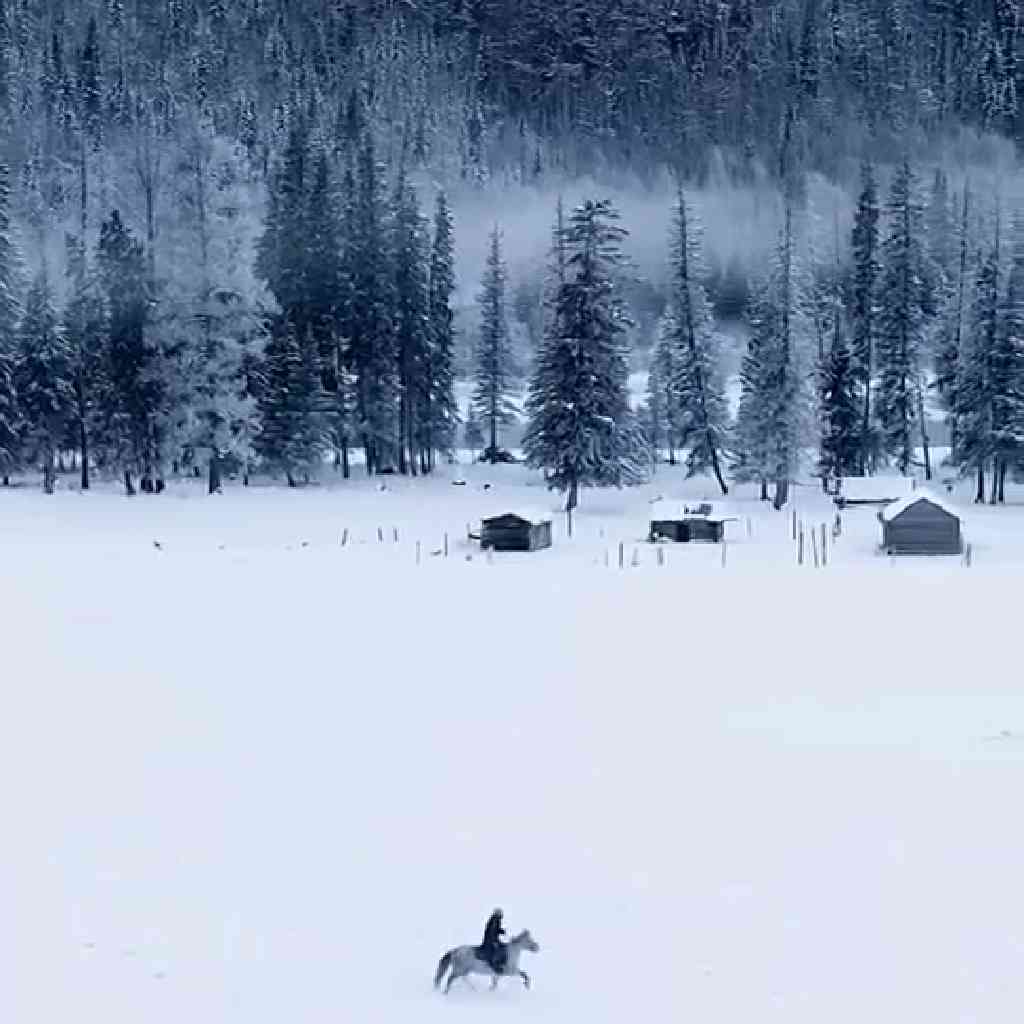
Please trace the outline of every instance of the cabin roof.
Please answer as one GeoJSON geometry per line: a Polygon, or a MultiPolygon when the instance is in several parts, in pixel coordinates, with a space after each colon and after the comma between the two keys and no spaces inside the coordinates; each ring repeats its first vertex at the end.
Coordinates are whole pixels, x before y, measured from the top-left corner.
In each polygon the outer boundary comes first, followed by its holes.
{"type": "Polygon", "coordinates": [[[887,505],[881,510],[880,515],[883,521],[890,522],[901,515],[918,502],[924,501],[937,507],[958,520],[962,519],[960,513],[952,506],[941,498],[929,491],[923,489],[919,489],[907,496],[887,505]]]}
{"type": "Polygon", "coordinates": [[[487,514],[481,517],[481,522],[485,523],[509,517],[513,517],[531,525],[538,525],[552,522],[552,514],[536,507],[516,506],[487,514]]]}

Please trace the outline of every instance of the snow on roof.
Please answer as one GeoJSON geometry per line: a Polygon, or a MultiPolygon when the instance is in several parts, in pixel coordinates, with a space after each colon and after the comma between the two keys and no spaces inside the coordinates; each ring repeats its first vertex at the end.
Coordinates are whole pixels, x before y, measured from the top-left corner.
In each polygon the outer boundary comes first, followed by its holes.
{"type": "Polygon", "coordinates": [[[880,477],[842,477],[839,493],[843,497],[849,499],[877,499],[886,498],[897,499],[914,492],[915,481],[912,477],[894,476],[884,476],[880,477]]]}
{"type": "Polygon", "coordinates": [[[911,494],[899,500],[887,505],[881,510],[880,515],[883,520],[888,522],[896,518],[917,502],[924,500],[941,509],[958,520],[962,518],[959,512],[952,506],[941,498],[926,489],[918,489],[911,494]]]}
{"type": "Polygon", "coordinates": [[[660,499],[650,503],[650,517],[652,521],[677,521],[686,518],[700,518],[712,521],[724,521],[723,509],[720,505],[711,502],[675,499],[660,499]],[[709,508],[711,512],[705,513],[697,511],[702,506],[709,508]]]}
{"type": "Polygon", "coordinates": [[[535,525],[552,521],[552,513],[537,507],[513,506],[494,511],[482,516],[480,520],[485,521],[510,516],[514,516],[531,524],[535,525]]]}

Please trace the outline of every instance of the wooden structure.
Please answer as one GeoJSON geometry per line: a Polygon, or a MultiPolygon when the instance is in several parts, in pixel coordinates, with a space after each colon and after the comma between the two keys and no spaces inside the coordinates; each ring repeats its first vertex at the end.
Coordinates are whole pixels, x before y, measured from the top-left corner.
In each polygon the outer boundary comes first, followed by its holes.
{"type": "Polygon", "coordinates": [[[550,515],[536,511],[519,509],[481,519],[480,543],[483,549],[492,549],[496,551],[533,551],[550,547],[552,543],[552,521],[550,515]]]}
{"type": "Polygon", "coordinates": [[[879,477],[845,477],[836,481],[834,501],[838,508],[862,506],[883,506],[903,499],[914,493],[916,482],[913,478],[898,476],[883,476],[879,477]]]}
{"type": "Polygon", "coordinates": [[[652,542],[662,538],[677,542],[701,541],[719,543],[724,540],[724,523],[732,518],[714,514],[713,506],[709,503],[702,503],[698,506],[690,507],[677,503],[658,501],[652,507],[649,535],[648,539],[652,542]]]}
{"type": "Polygon", "coordinates": [[[882,550],[887,554],[953,555],[961,553],[963,548],[961,520],[956,511],[940,498],[922,489],[899,501],[892,503],[879,511],[878,517],[882,527],[882,550]]]}

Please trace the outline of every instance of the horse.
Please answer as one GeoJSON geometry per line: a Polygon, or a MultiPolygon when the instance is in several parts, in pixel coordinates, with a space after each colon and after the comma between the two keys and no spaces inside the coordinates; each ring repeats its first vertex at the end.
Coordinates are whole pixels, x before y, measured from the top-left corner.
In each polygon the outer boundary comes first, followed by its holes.
{"type": "Polygon", "coordinates": [[[440,960],[434,979],[434,988],[439,988],[446,972],[451,971],[443,991],[447,994],[453,982],[470,974],[491,975],[491,991],[497,987],[499,977],[517,976],[522,979],[525,988],[529,989],[531,983],[528,974],[518,967],[519,955],[525,950],[536,954],[540,948],[527,929],[504,944],[508,954],[504,966],[500,973],[478,955],[478,947],[470,945],[459,946],[446,952],[440,960]]]}

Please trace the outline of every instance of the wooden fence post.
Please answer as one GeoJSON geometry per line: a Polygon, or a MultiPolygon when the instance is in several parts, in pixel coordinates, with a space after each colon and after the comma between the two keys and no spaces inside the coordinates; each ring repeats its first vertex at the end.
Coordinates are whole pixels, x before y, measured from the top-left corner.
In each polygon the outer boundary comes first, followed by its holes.
{"type": "Polygon", "coordinates": [[[416,543],[416,564],[419,565],[421,561],[421,541],[417,540],[416,543]]]}
{"type": "Polygon", "coordinates": [[[449,555],[449,542],[448,533],[445,531],[444,536],[443,552],[446,559],[449,555]]]}
{"type": "Polygon", "coordinates": [[[727,560],[727,556],[728,542],[723,539],[721,546],[721,566],[723,569],[726,568],[727,560]]]}
{"type": "Polygon", "coordinates": [[[817,540],[817,531],[812,527],[810,531],[813,560],[813,564],[816,569],[819,568],[819,558],[817,540]]]}
{"type": "Polygon", "coordinates": [[[343,531],[341,539],[341,545],[342,547],[346,546],[348,539],[348,534],[349,532],[347,526],[343,531]]]}
{"type": "Polygon", "coordinates": [[[624,543],[620,541],[618,548],[618,563],[620,569],[624,568],[624,543]]]}
{"type": "Polygon", "coordinates": [[[822,566],[827,566],[828,562],[828,554],[827,535],[826,524],[822,522],[821,527],[822,566]]]}
{"type": "Polygon", "coordinates": [[[804,534],[802,526],[797,536],[797,563],[802,566],[804,559],[804,534]]]}
{"type": "Polygon", "coordinates": [[[382,527],[378,526],[377,530],[378,538],[379,543],[383,543],[383,532],[382,527]]]}

